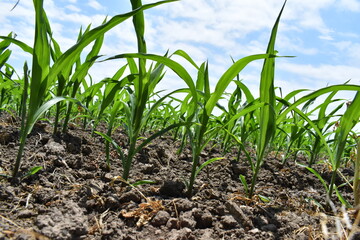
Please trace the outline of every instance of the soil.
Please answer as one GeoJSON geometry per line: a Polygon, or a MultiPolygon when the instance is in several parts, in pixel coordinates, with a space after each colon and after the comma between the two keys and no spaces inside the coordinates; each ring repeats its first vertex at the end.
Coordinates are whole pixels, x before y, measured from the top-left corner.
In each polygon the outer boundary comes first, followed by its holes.
{"type": "MultiPolygon", "coordinates": [[[[107,169],[105,162],[104,140],[99,136],[72,124],[66,134],[52,135],[52,126],[47,122],[39,121],[28,138],[21,167],[21,172],[23,177],[11,180],[4,177],[0,179],[0,239],[118,239],[122,240],[149,239],[185,240],[238,239],[340,239],[339,232],[348,234],[355,217],[350,210],[341,210],[338,201],[334,198],[333,210],[326,208],[326,196],[324,188],[318,179],[306,169],[296,164],[290,158],[286,167],[280,164],[280,159],[270,152],[258,176],[256,195],[253,199],[248,199],[239,178],[239,174],[244,175],[249,183],[252,174],[243,156],[236,162],[237,150],[223,154],[216,146],[203,152],[202,160],[224,156],[222,160],[216,161],[201,171],[195,183],[194,195],[189,199],[185,193],[184,179],[188,179],[191,167],[191,151],[186,147],[179,155],[180,142],[168,136],[156,139],[150,144],[134,159],[129,181],[133,183],[142,180],[150,180],[154,182],[139,185],[135,188],[123,183],[121,178],[122,172],[121,161],[113,150],[112,155],[111,170],[107,169]],[[37,166],[43,167],[40,171],[32,175],[25,175],[30,169],[37,166]],[[340,227],[340,231],[335,228],[337,223],[340,227]]],[[[0,173],[10,175],[16,156],[19,145],[19,121],[3,113],[0,117],[0,173]]],[[[126,135],[119,130],[114,136],[117,142],[126,148],[126,135]]],[[[315,167],[326,180],[330,176],[328,168],[323,164],[315,167]]],[[[344,187],[339,190],[352,203],[351,187],[344,187]]],[[[344,176],[350,177],[353,173],[350,168],[343,171],[344,176]]],[[[360,239],[358,235],[353,235],[352,239],[360,239]]]]}

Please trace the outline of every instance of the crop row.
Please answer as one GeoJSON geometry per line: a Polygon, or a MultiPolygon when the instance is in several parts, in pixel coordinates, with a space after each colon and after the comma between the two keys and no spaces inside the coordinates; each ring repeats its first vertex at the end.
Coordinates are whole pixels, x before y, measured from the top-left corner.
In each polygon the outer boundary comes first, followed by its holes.
{"type": "Polygon", "coordinates": [[[9,180],[20,176],[19,170],[27,137],[38,120],[45,116],[52,122],[54,134],[58,132],[66,132],[70,122],[81,120],[82,127],[92,129],[93,133],[101,135],[106,141],[106,165],[111,168],[111,160],[110,151],[112,147],[118,151],[123,168],[123,179],[128,180],[131,175],[132,163],[135,155],[155,138],[169,133],[182,142],[182,147],[189,145],[192,151],[192,167],[186,184],[188,197],[192,195],[195,179],[201,170],[213,162],[223,158],[200,159],[201,152],[210,144],[216,143],[224,153],[234,148],[245,154],[252,173],[252,180],[247,182],[244,176],[239,176],[248,196],[253,197],[256,192],[255,188],[258,175],[269,151],[275,151],[282,154],[282,164],[286,164],[289,159],[295,160],[299,154],[307,155],[308,162],[304,166],[322,182],[329,196],[335,194],[342,203],[348,207],[352,205],[340,193],[338,189],[346,184],[353,188],[355,200],[354,205],[358,205],[360,200],[359,181],[359,157],[353,154],[357,147],[357,133],[352,131],[360,118],[360,86],[347,84],[333,85],[313,91],[301,89],[293,91],[284,96],[278,96],[274,82],[275,61],[278,57],[275,44],[278,27],[285,2],[273,27],[266,51],[261,54],[247,56],[237,60],[228,68],[218,80],[213,91],[210,87],[208,62],[204,62],[199,65],[185,52],[180,50],[162,55],[148,54],[145,39],[145,22],[143,11],[157,6],[174,2],[170,0],[143,5],[141,0],[131,0],[133,11],[115,16],[103,22],[100,26],[79,31],[77,43],[64,52],[52,34],[51,25],[47,18],[43,5],[43,0],[34,0],[35,20],[35,34],[34,43],[32,47],[16,39],[12,32],[7,36],[1,36],[0,49],[0,111],[6,111],[21,118],[20,147],[9,180]],[[132,17],[137,40],[138,52],[120,54],[104,59],[99,55],[106,32],[132,17]],[[263,60],[263,66],[260,74],[259,97],[255,98],[252,92],[239,78],[240,73],[251,61],[263,60]],[[102,80],[92,80],[88,70],[98,61],[112,61],[123,58],[127,63],[118,69],[114,75],[102,80]],[[32,56],[31,67],[25,61],[21,78],[9,62],[11,54],[10,45],[15,45],[32,56]],[[156,91],[158,83],[167,80],[164,69],[168,69],[176,74],[179,81],[184,81],[187,87],[164,94],[160,91],[156,91]],[[341,167],[350,164],[355,169],[353,179],[343,179],[344,184],[336,185],[335,180],[341,167]],[[325,181],[313,167],[319,161],[329,164],[332,173],[330,182],[325,181]],[[128,142],[126,146],[120,146],[112,139],[112,134],[119,126],[127,132],[128,142]],[[336,93],[345,91],[356,92],[355,97],[350,101],[336,98],[336,93]],[[175,55],[189,63],[196,71],[195,77],[178,61],[173,60],[175,55]],[[106,122],[107,132],[97,132],[97,127],[100,122],[106,122]],[[230,84],[235,84],[235,90],[230,93],[226,92],[230,84]],[[83,51],[87,46],[92,46],[89,52],[83,51]],[[248,153],[249,149],[255,150],[255,155],[248,153]],[[315,100],[319,98],[326,99],[320,103],[315,100]],[[214,114],[215,109],[221,114],[214,114]]]}

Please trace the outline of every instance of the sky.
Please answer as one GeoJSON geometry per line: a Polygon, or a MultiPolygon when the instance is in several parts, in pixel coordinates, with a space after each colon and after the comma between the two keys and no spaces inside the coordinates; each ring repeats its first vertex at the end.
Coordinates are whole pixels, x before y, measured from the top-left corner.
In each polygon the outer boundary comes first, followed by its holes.
{"type": "MultiPolygon", "coordinates": [[[[169,3],[145,11],[146,26],[145,37],[149,53],[164,55],[167,50],[171,53],[179,49],[186,51],[198,64],[208,60],[211,83],[213,87],[221,76],[231,65],[231,57],[236,60],[252,54],[265,53],[273,24],[284,2],[280,0],[182,0],[177,2],[169,3]]],[[[314,90],[334,84],[341,84],[351,79],[351,84],[360,84],[360,0],[288,0],[279,27],[276,48],[280,56],[297,56],[293,58],[276,58],[276,67],[275,86],[281,88],[284,93],[303,88],[314,90]]],[[[54,37],[59,43],[63,52],[74,44],[81,26],[85,27],[91,23],[93,27],[100,25],[105,18],[131,11],[130,0],[45,0],[45,9],[51,24],[54,37]]],[[[0,35],[7,35],[11,32],[16,33],[17,39],[33,45],[34,19],[33,1],[23,0],[11,11],[17,0],[2,0],[0,4],[0,35]]],[[[108,57],[118,54],[137,51],[136,40],[131,20],[128,20],[107,33],[104,44],[100,53],[108,57]]],[[[257,61],[248,65],[239,76],[257,97],[262,61],[257,61]]],[[[123,64],[118,61],[109,61],[95,64],[90,73],[95,82],[112,75],[123,64]]],[[[158,88],[170,90],[185,87],[184,83],[168,70],[167,75],[158,88]]],[[[28,55],[15,47],[11,47],[13,54],[9,61],[21,71],[24,60],[31,61],[28,55]]],[[[185,64],[186,68],[196,77],[196,73],[191,66],[185,64]]],[[[344,98],[351,98],[351,94],[345,93],[344,98]]],[[[143,0],[143,4],[155,1],[143,0]]],[[[175,59],[183,63],[182,59],[175,59]]]]}

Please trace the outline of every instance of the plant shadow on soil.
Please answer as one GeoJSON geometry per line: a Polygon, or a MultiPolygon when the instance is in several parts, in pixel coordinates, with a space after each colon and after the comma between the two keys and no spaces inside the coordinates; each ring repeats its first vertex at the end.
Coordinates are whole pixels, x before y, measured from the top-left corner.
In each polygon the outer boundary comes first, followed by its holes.
{"type": "MultiPolygon", "coordinates": [[[[189,148],[177,155],[180,143],[167,136],[156,139],[137,155],[132,167],[130,181],[151,180],[156,183],[140,185],[136,189],[122,184],[119,177],[122,173],[121,160],[112,160],[111,169],[107,170],[105,162],[104,141],[99,135],[93,136],[89,132],[72,125],[67,134],[53,136],[51,132],[52,128],[47,122],[38,122],[27,141],[21,170],[25,172],[36,166],[41,166],[43,170],[16,183],[11,183],[5,178],[0,179],[0,239],[121,239],[125,240],[146,239],[188,240],[235,239],[324,239],[321,229],[322,210],[317,203],[325,205],[325,191],[316,177],[290,160],[287,166],[282,166],[279,160],[270,154],[260,172],[257,185],[257,193],[269,198],[271,202],[265,203],[258,198],[251,200],[245,197],[244,190],[238,178],[239,174],[244,175],[250,182],[251,172],[244,159],[239,162],[234,161],[238,152],[227,153],[224,159],[213,163],[205,168],[198,176],[194,195],[191,199],[185,198],[185,187],[183,179],[188,179],[191,166],[191,153],[189,148]]],[[[0,170],[2,174],[10,174],[18,150],[19,122],[3,113],[0,117],[0,170]]],[[[206,159],[222,156],[218,149],[212,148],[203,152],[202,158],[206,159]]],[[[335,228],[334,222],[335,217],[328,212],[328,218],[325,223],[331,233],[335,228]]],[[[124,145],[127,138],[120,132],[114,135],[117,142],[124,145]]],[[[344,188],[342,194],[351,201],[351,189],[344,188]]],[[[326,175],[326,168],[317,165],[318,171],[326,175]]],[[[116,154],[112,151],[112,157],[116,159],[116,154]]]]}

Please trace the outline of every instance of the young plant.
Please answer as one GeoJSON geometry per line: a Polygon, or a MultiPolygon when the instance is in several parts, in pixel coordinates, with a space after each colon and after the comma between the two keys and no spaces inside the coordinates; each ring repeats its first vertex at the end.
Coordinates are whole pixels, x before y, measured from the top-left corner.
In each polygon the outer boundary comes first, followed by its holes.
{"type": "MultiPolygon", "coordinates": [[[[151,115],[166,98],[178,90],[166,95],[155,102],[150,109],[146,111],[146,106],[155,90],[155,88],[164,76],[162,72],[164,68],[164,64],[158,63],[146,70],[146,58],[139,58],[138,64],[137,66],[130,53],[126,55],[120,55],[106,59],[108,60],[126,57],[131,74],[126,79],[124,84],[120,83],[120,87],[127,85],[126,89],[129,96],[128,101],[123,101],[119,100],[120,103],[113,106],[116,108],[120,108],[125,112],[124,121],[124,125],[129,137],[128,152],[126,155],[121,151],[120,157],[121,157],[123,168],[123,179],[128,180],[134,156],[147,144],[157,137],[162,135],[172,129],[184,125],[184,123],[179,123],[171,125],[157,132],[139,144],[139,138],[151,115]]],[[[146,44],[144,36],[145,26],[144,16],[142,12],[140,12],[133,17],[133,23],[137,39],[138,54],[146,54],[146,44]]],[[[142,3],[141,0],[131,0],[132,8],[135,9],[142,7],[142,3]]],[[[115,144],[108,135],[105,139],[115,144]]],[[[106,135],[98,133],[104,137],[106,135]]],[[[117,111],[113,111],[114,115],[117,111]]]]}
{"type": "MultiPolygon", "coordinates": [[[[265,151],[273,136],[275,132],[276,128],[276,122],[275,104],[276,98],[274,86],[275,57],[265,58],[261,74],[260,85],[260,102],[265,104],[260,108],[260,112],[258,116],[259,120],[259,130],[260,134],[259,138],[257,142],[256,151],[256,162],[253,170],[253,174],[249,191],[249,197],[252,198],[254,194],[255,186],[258,174],[263,161],[265,155],[265,151]]],[[[285,1],[276,21],[271,33],[270,39],[268,45],[267,52],[270,56],[274,56],[277,52],[275,50],[275,43],[277,31],[281,16],[286,3],[285,1]]]]}
{"type": "MultiPolygon", "coordinates": [[[[50,27],[43,5],[43,0],[34,1],[35,15],[35,30],[34,47],[30,48],[25,44],[12,38],[6,37],[0,37],[8,40],[22,48],[27,52],[31,53],[33,58],[31,76],[29,83],[29,88],[30,92],[29,99],[29,103],[25,105],[28,110],[26,118],[21,120],[25,122],[21,130],[20,145],[13,172],[13,177],[16,177],[19,169],[24,148],[27,135],[30,133],[35,123],[42,114],[52,106],[60,101],[70,99],[63,97],[56,97],[51,99],[44,103],[45,100],[48,96],[49,90],[54,84],[57,78],[63,73],[67,73],[73,64],[76,62],[77,58],[84,48],[114,27],[131,17],[142,11],[170,1],[163,1],[145,5],[131,12],[114,16],[110,20],[99,26],[83,34],[77,43],[58,57],[52,66],[50,64],[51,49],[48,34],[50,27]]],[[[24,92],[29,90],[25,88],[24,92]]]]}
{"type": "Polygon", "coordinates": [[[358,207],[360,203],[360,143],[358,140],[356,147],[356,155],[354,165],[354,180],[353,184],[354,202],[354,207],[358,207]]]}
{"type": "MultiPolygon", "coordinates": [[[[334,189],[338,198],[344,205],[349,206],[351,205],[343,197],[338,190],[337,186],[335,185],[335,181],[341,162],[348,136],[353,127],[358,123],[360,115],[359,109],[360,105],[360,98],[359,94],[360,90],[360,86],[347,84],[343,84],[341,85],[335,85],[323,88],[320,89],[302,97],[292,104],[281,113],[277,119],[277,124],[279,124],[287,115],[290,111],[294,111],[302,117],[316,133],[320,138],[321,142],[325,148],[328,155],[332,170],[332,174],[330,182],[326,189],[329,199],[334,191],[334,189]],[[339,127],[337,128],[333,143],[335,150],[331,150],[330,145],[323,134],[315,123],[307,116],[297,108],[297,106],[317,97],[330,93],[336,91],[356,91],[357,93],[354,99],[340,119],[339,122],[339,127]]],[[[319,178],[320,174],[315,174],[319,179],[320,181],[325,182],[325,180],[319,178]]],[[[316,172],[313,168],[307,167],[312,173],[316,172]]]]}
{"type": "Polygon", "coordinates": [[[359,107],[360,109],[360,92],[357,92],[353,100],[346,110],[342,116],[339,121],[339,126],[336,131],[335,137],[334,138],[335,142],[334,143],[336,147],[335,153],[334,157],[331,162],[332,166],[332,175],[330,184],[329,189],[329,197],[331,196],[334,188],[339,198],[341,197],[340,193],[337,190],[335,183],[335,179],[337,175],[338,170],[342,161],[342,157],[349,134],[353,127],[359,122],[360,114],[359,107]]]}
{"type": "MultiPolygon", "coordinates": [[[[242,69],[249,63],[256,60],[272,57],[275,57],[269,54],[262,54],[247,56],[237,61],[222,75],[217,84],[214,92],[211,93],[209,88],[207,64],[205,63],[199,68],[194,62],[185,52],[178,50],[172,55],[178,55],[184,58],[197,68],[199,77],[196,86],[192,78],[183,66],[167,57],[150,54],[121,54],[108,59],[123,58],[141,58],[155,61],[164,65],[171,69],[190,87],[186,90],[181,89],[174,92],[187,91],[189,94],[183,102],[183,107],[187,113],[185,124],[180,122],[178,126],[185,125],[191,125],[193,119],[197,119],[198,127],[192,132],[190,137],[193,143],[193,160],[191,174],[189,181],[187,194],[190,196],[192,195],[192,189],[197,175],[202,168],[199,164],[199,160],[201,151],[211,139],[211,137],[203,138],[208,129],[208,123],[212,113],[217,103],[221,98],[227,87],[242,69]],[[199,110],[199,102],[201,107],[199,110]]],[[[209,136],[214,136],[214,132],[213,130],[209,136]]]]}

